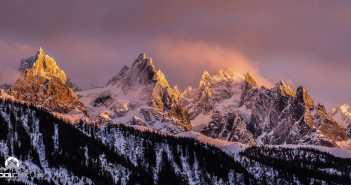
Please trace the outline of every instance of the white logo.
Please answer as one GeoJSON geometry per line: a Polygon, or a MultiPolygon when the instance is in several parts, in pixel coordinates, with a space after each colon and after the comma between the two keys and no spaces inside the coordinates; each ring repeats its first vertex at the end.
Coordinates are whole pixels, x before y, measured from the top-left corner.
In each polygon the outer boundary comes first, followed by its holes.
{"type": "Polygon", "coordinates": [[[5,162],[5,167],[0,169],[3,172],[1,173],[0,174],[0,178],[15,178],[22,177],[26,177],[29,175],[26,173],[17,173],[17,170],[23,169],[23,166],[22,168],[20,162],[17,158],[13,157],[9,157],[5,162]],[[14,173],[12,172],[15,171],[14,173]]]}
{"type": "Polygon", "coordinates": [[[20,167],[20,163],[18,159],[14,157],[9,157],[5,162],[5,168],[17,166],[18,169],[20,167]]]}

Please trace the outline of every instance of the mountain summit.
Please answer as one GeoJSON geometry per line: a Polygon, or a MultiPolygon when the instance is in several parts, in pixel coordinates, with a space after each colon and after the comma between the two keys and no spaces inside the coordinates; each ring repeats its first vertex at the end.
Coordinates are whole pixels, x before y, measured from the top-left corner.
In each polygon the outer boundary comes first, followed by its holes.
{"type": "MultiPolygon", "coordinates": [[[[182,99],[183,105],[189,113],[191,122],[194,129],[208,136],[227,140],[250,144],[264,145],[295,144],[310,144],[341,147],[348,139],[348,134],[343,127],[332,118],[323,105],[319,103],[315,104],[313,100],[305,88],[299,87],[295,90],[281,79],[273,88],[269,89],[264,87],[258,88],[254,78],[249,74],[242,76],[237,76],[227,70],[221,70],[215,75],[211,76],[208,72],[204,72],[200,81],[199,86],[197,89],[187,88],[183,94],[182,99]]],[[[348,106],[341,106],[339,113],[346,107],[348,106]]]]}
{"type": "Polygon", "coordinates": [[[120,72],[109,81],[108,81],[107,85],[114,85],[118,83],[123,89],[127,89],[131,87],[131,86],[140,85],[147,85],[156,83],[164,87],[169,87],[169,85],[163,73],[159,70],[157,71],[155,66],[153,63],[152,59],[147,57],[145,53],[141,53],[138,57],[133,63],[131,67],[125,66],[124,66],[120,72]]]}
{"type": "Polygon", "coordinates": [[[68,80],[64,71],[60,69],[56,62],[53,58],[48,55],[46,55],[43,49],[39,48],[38,52],[34,56],[21,60],[21,63],[19,69],[22,73],[22,74],[19,80],[17,80],[14,86],[9,89],[9,94],[13,96],[17,99],[29,103],[46,108],[52,111],[66,113],[76,109],[83,111],[85,111],[84,105],[78,101],[78,98],[73,91],[68,85],[73,83],[68,80]]]}
{"type": "Polygon", "coordinates": [[[85,91],[79,92],[80,100],[87,106],[89,115],[92,119],[96,118],[98,123],[122,123],[130,125],[134,125],[145,126],[160,131],[165,131],[169,133],[178,133],[185,130],[191,130],[191,124],[186,112],[179,101],[180,92],[177,87],[172,88],[168,83],[163,73],[155,67],[151,58],[150,59],[142,52],[134,61],[131,66],[124,66],[117,75],[107,82],[106,87],[93,89],[85,91]]]}

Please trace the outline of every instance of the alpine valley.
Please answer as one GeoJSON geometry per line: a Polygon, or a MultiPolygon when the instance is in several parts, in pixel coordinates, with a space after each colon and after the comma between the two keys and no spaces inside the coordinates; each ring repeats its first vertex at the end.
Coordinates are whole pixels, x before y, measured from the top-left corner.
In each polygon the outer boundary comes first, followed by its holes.
{"type": "Polygon", "coordinates": [[[125,66],[102,87],[83,90],[74,83],[57,64],[55,60],[48,56],[41,47],[35,55],[20,61],[19,70],[22,74],[15,84],[0,87],[7,87],[0,90],[0,166],[10,156],[16,157],[21,163],[21,168],[12,169],[12,173],[26,173],[26,176],[14,178],[0,178],[0,184],[195,184],[347,184],[351,184],[351,107],[345,104],[328,111],[322,103],[314,101],[306,88],[300,86],[295,90],[282,80],[276,83],[273,88],[259,87],[251,74],[237,74],[226,68],[212,75],[205,71],[200,80],[198,87],[189,87],[183,90],[169,84],[165,76],[145,54],[140,54],[129,66],[125,66]]]}

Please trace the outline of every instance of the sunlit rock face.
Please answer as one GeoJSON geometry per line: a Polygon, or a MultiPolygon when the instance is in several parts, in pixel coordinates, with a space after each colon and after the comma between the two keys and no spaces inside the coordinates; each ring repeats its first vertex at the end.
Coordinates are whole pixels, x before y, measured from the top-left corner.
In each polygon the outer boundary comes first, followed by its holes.
{"type": "Polygon", "coordinates": [[[187,88],[183,93],[184,100],[190,115],[190,118],[193,119],[201,114],[207,114],[213,110],[218,104],[230,98],[234,95],[240,95],[241,91],[240,88],[241,84],[244,79],[243,75],[236,74],[232,72],[228,69],[222,69],[217,74],[211,75],[206,71],[203,74],[200,81],[198,89],[191,89],[187,88]],[[190,100],[190,103],[185,101],[190,100]]]}
{"type": "MultiPolygon", "coordinates": [[[[163,73],[155,67],[151,58],[146,57],[145,53],[141,53],[134,61],[131,66],[124,66],[117,75],[107,82],[106,87],[87,90],[79,92],[80,100],[87,106],[89,118],[94,119],[103,116],[100,114],[108,115],[109,119],[104,120],[110,123],[121,123],[133,125],[145,126],[158,131],[162,131],[170,133],[178,133],[183,131],[187,131],[192,129],[187,113],[183,108],[179,100],[180,92],[177,87],[170,87],[163,73]]],[[[99,123],[104,122],[99,120],[99,123]]]]}
{"type": "MultiPolygon", "coordinates": [[[[343,126],[333,119],[331,115],[326,111],[323,105],[319,103],[315,103],[307,91],[304,87],[299,87],[295,90],[281,79],[273,88],[258,87],[253,77],[249,74],[242,76],[231,72],[227,70],[222,70],[212,76],[208,72],[204,72],[199,84],[199,88],[187,88],[183,93],[181,98],[183,105],[190,115],[190,119],[194,130],[215,138],[219,138],[230,141],[237,141],[243,143],[261,145],[269,144],[273,145],[288,144],[313,144],[327,146],[345,147],[344,143],[348,141],[348,134],[345,128],[349,128],[347,122],[343,126]]],[[[342,112],[341,108],[334,111],[335,117],[342,112]]],[[[343,117],[339,116],[343,120],[347,120],[343,117]]]]}
{"type": "Polygon", "coordinates": [[[7,93],[6,90],[5,90],[0,87],[0,100],[7,100],[15,102],[16,101],[15,98],[7,93]]]}
{"type": "Polygon", "coordinates": [[[78,110],[85,111],[84,105],[80,102],[79,102],[78,98],[72,90],[67,84],[67,82],[71,83],[67,78],[63,70],[58,67],[54,59],[49,56],[45,54],[41,47],[38,52],[32,57],[21,60],[21,64],[19,69],[22,73],[21,78],[17,80],[14,86],[9,89],[9,94],[13,96],[18,100],[33,104],[56,112],[66,113],[74,110],[78,110]]]}
{"type": "Polygon", "coordinates": [[[240,99],[242,92],[241,88],[245,81],[245,76],[234,73],[228,69],[223,69],[216,74],[212,75],[205,71],[202,76],[198,88],[192,89],[194,88],[189,87],[183,92],[181,97],[183,105],[189,113],[192,125],[194,130],[202,133],[211,137],[223,139],[229,141],[239,142],[252,145],[256,144],[252,134],[248,129],[245,121],[248,121],[249,113],[246,108],[240,108],[240,99]]]}

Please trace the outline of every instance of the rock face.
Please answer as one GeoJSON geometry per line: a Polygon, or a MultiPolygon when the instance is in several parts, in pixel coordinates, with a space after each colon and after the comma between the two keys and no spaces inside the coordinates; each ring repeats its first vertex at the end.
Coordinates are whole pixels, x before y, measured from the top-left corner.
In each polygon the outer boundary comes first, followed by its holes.
{"type": "Polygon", "coordinates": [[[246,126],[246,124],[241,117],[237,112],[229,112],[225,114],[222,115],[220,111],[214,111],[211,116],[211,120],[208,125],[201,132],[204,134],[214,138],[220,138],[225,140],[230,141],[238,142],[247,144],[254,145],[256,144],[254,139],[252,135],[248,130],[246,126]]]}
{"type": "MultiPolygon", "coordinates": [[[[250,121],[248,124],[248,128],[253,134],[258,144],[314,144],[328,146],[337,146],[336,142],[348,139],[344,129],[342,129],[338,123],[336,123],[326,111],[323,105],[319,103],[316,105],[304,87],[298,87],[296,92],[288,85],[281,81],[271,89],[262,88],[258,90],[252,90],[252,94],[248,94],[251,98],[246,101],[252,101],[243,104],[252,104],[252,112],[250,121]]],[[[251,87],[256,89],[258,87],[251,87]]]]}
{"type": "Polygon", "coordinates": [[[183,97],[184,97],[183,101],[189,111],[190,119],[194,119],[196,117],[201,114],[206,114],[212,111],[216,106],[216,104],[220,103],[236,94],[237,96],[241,92],[239,88],[240,83],[243,79],[243,76],[234,74],[226,69],[227,70],[222,70],[218,72],[218,74],[212,76],[206,71],[204,72],[200,81],[198,89],[193,89],[189,88],[183,92],[183,97]]]}
{"type": "Polygon", "coordinates": [[[132,125],[142,125],[156,130],[177,133],[186,130],[191,130],[191,126],[190,121],[186,112],[179,101],[180,92],[177,87],[170,87],[163,73],[155,67],[151,58],[147,58],[145,54],[140,54],[130,67],[124,66],[118,74],[108,81],[106,87],[93,89],[85,91],[79,92],[80,100],[87,106],[89,116],[93,119],[97,117],[102,117],[101,113],[109,116],[108,122],[117,123],[124,123],[132,125]]]}
{"type": "Polygon", "coordinates": [[[71,111],[76,110],[85,111],[85,106],[80,102],[79,102],[78,98],[72,90],[68,85],[72,84],[67,78],[64,72],[57,65],[54,59],[49,56],[45,54],[41,47],[38,52],[32,57],[21,60],[21,64],[19,69],[22,73],[21,78],[16,81],[15,85],[10,88],[9,94],[13,96],[18,100],[33,104],[37,106],[43,107],[49,110],[62,113],[67,113],[71,111]]]}
{"type": "Polygon", "coordinates": [[[242,92],[241,87],[245,79],[244,76],[232,73],[228,68],[220,71],[216,74],[211,76],[206,70],[203,74],[197,89],[187,88],[182,95],[182,102],[186,109],[189,113],[192,124],[195,131],[198,131],[209,136],[224,139],[230,141],[240,142],[248,144],[254,145],[255,143],[252,133],[248,131],[248,129],[245,120],[248,120],[249,112],[244,108],[240,107],[240,99],[242,92]]]}
{"type": "Polygon", "coordinates": [[[270,89],[264,87],[258,88],[254,78],[248,74],[246,76],[234,75],[229,70],[221,71],[217,74],[212,76],[205,72],[201,79],[199,87],[195,89],[187,88],[182,95],[182,101],[183,105],[189,113],[192,124],[195,130],[199,131],[209,136],[224,139],[230,141],[238,141],[244,143],[261,145],[266,144],[278,145],[281,144],[314,144],[326,146],[339,146],[338,143],[348,140],[348,134],[342,126],[336,122],[320,103],[315,104],[305,88],[299,86],[296,91],[287,84],[281,80],[274,87],[270,89]]]}

